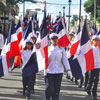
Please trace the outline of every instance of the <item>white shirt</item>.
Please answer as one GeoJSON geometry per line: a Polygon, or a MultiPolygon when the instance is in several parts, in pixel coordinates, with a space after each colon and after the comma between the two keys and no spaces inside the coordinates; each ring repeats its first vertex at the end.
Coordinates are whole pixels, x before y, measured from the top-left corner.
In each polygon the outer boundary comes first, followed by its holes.
{"type": "Polygon", "coordinates": [[[94,59],[95,65],[95,69],[100,68],[100,51],[98,47],[92,46],[93,50],[94,59]]]}
{"type": "Polygon", "coordinates": [[[64,49],[60,47],[51,45],[49,50],[48,51],[48,57],[49,61],[48,62],[48,66],[47,73],[50,73],[54,74],[59,73],[63,73],[64,71],[64,67],[67,69],[65,70],[69,70],[70,68],[68,60],[64,49]],[[64,65],[64,66],[63,66],[63,65],[64,65]]]}

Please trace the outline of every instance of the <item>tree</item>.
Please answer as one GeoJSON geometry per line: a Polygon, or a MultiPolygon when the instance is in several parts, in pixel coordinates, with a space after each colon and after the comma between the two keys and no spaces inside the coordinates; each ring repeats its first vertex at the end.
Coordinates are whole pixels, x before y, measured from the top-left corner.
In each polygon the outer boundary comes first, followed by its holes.
{"type": "MultiPolygon", "coordinates": [[[[93,21],[94,13],[94,0],[89,0],[85,2],[84,7],[86,12],[90,14],[91,21],[92,19],[93,21]]],[[[96,0],[96,19],[100,24],[100,0],[96,0]]]]}
{"type": "Polygon", "coordinates": [[[34,3],[38,2],[34,0],[16,0],[16,3],[20,3],[21,2],[22,3],[26,1],[34,3]]]}
{"type": "Polygon", "coordinates": [[[78,16],[77,15],[73,15],[73,19],[71,21],[71,26],[74,26],[76,21],[78,20],[78,16]]]}

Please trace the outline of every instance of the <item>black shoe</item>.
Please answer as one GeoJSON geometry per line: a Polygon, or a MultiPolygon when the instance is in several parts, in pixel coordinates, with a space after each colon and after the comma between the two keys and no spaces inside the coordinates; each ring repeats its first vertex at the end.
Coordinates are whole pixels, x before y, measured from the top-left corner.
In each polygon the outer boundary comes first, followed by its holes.
{"type": "Polygon", "coordinates": [[[91,91],[87,91],[87,93],[90,97],[91,95],[91,91]]]}
{"type": "Polygon", "coordinates": [[[79,88],[82,88],[82,85],[79,85],[79,88]]]}
{"type": "Polygon", "coordinates": [[[93,96],[93,100],[97,100],[97,96],[93,96]]]}
{"type": "Polygon", "coordinates": [[[71,80],[73,83],[73,78],[71,80]]]}
{"type": "Polygon", "coordinates": [[[25,96],[25,91],[23,91],[23,96],[25,96]]]}

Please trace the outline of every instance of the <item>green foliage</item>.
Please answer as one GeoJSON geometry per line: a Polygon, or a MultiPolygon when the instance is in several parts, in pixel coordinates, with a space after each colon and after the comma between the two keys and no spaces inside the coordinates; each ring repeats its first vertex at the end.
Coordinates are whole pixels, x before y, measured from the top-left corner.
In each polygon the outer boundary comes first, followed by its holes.
{"type": "Polygon", "coordinates": [[[73,15],[73,17],[71,21],[71,25],[74,26],[75,25],[75,21],[79,20],[78,19],[78,16],[77,15],[73,15]]]}
{"type": "Polygon", "coordinates": [[[17,3],[21,2],[22,3],[26,1],[34,3],[36,3],[36,0],[16,0],[16,4],[17,3]]]}
{"type": "MultiPolygon", "coordinates": [[[[90,14],[91,21],[93,19],[94,15],[94,0],[89,0],[85,2],[84,7],[86,12],[90,14]]],[[[97,19],[100,19],[100,0],[96,0],[96,6],[97,4],[96,9],[96,16],[97,22],[98,20],[100,24],[100,21],[97,19]]]]}

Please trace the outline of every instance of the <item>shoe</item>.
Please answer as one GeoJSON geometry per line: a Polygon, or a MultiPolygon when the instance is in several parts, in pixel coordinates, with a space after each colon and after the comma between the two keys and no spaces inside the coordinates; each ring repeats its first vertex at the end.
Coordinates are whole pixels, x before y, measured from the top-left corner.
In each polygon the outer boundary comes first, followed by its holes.
{"type": "Polygon", "coordinates": [[[23,91],[23,96],[25,96],[25,91],[23,91]]]}
{"type": "Polygon", "coordinates": [[[29,100],[29,97],[26,97],[26,100],[29,100]]]}
{"type": "Polygon", "coordinates": [[[87,91],[87,93],[90,97],[91,95],[91,91],[87,91]]]}
{"type": "Polygon", "coordinates": [[[79,88],[82,88],[82,85],[79,85],[79,88]]]}
{"type": "Polygon", "coordinates": [[[97,100],[97,96],[93,96],[93,100],[97,100]]]}

